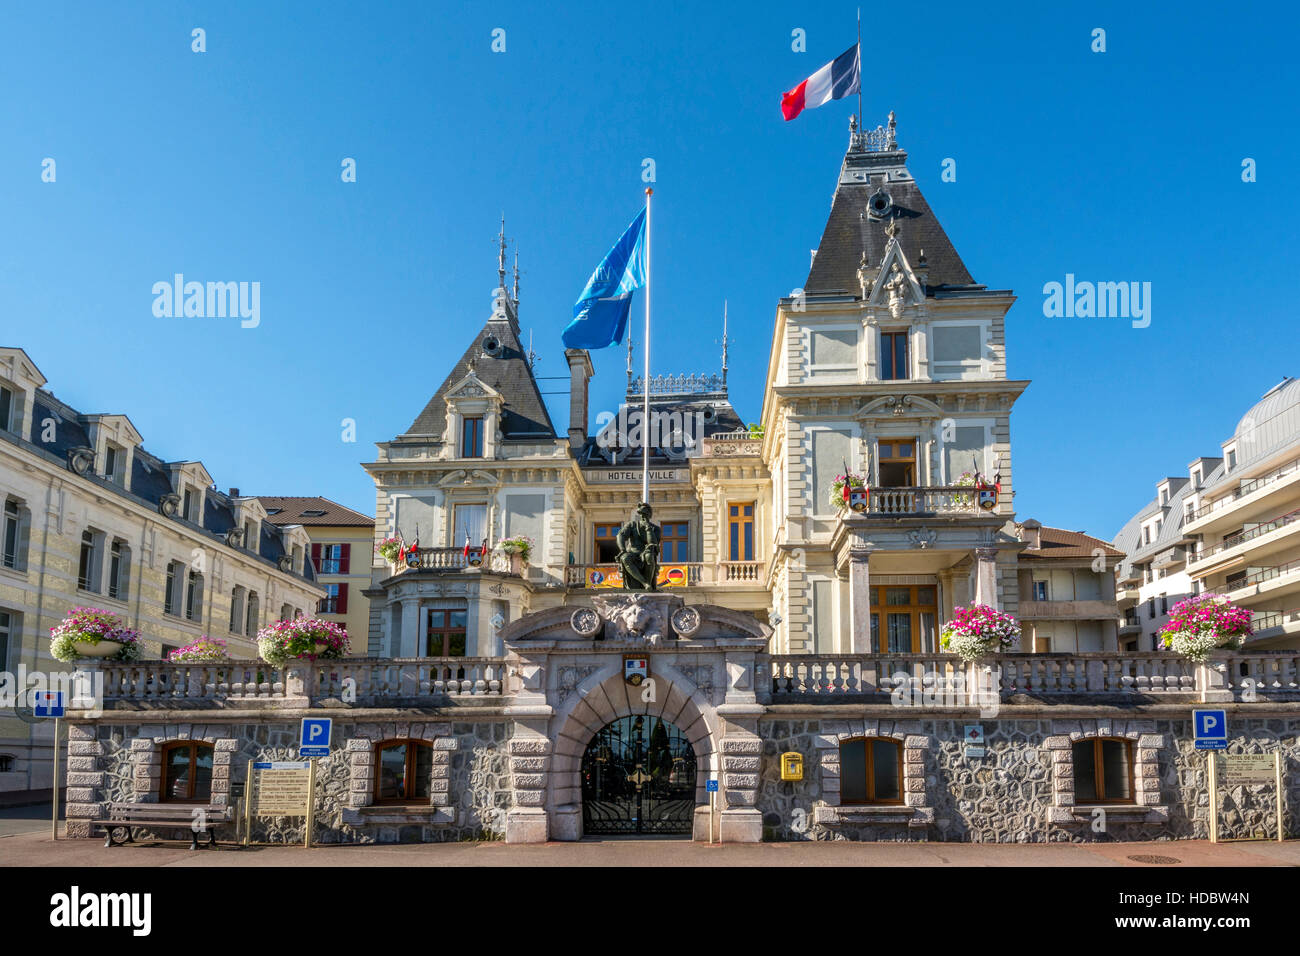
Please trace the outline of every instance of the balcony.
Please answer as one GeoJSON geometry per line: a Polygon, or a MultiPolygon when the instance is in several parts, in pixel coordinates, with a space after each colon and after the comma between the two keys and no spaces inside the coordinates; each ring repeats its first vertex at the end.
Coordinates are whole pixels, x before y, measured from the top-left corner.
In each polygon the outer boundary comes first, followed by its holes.
{"type": "Polygon", "coordinates": [[[1223,553],[1241,544],[1254,540],[1279,529],[1300,522],[1300,508],[1259,524],[1242,532],[1223,539],[1219,544],[1198,553],[1190,558],[1188,562],[1189,566],[1201,564],[1212,557],[1223,553]]]}
{"type": "Polygon", "coordinates": [[[1021,601],[1019,607],[1019,617],[1023,620],[1065,620],[1114,619],[1116,615],[1116,608],[1114,604],[1103,600],[1077,600],[1075,601],[1021,601]]]}
{"type": "Polygon", "coordinates": [[[873,487],[869,488],[868,505],[865,515],[870,517],[945,516],[976,516],[993,513],[981,510],[976,503],[976,492],[971,486],[930,486],[926,487],[873,487]]]}
{"type": "Polygon", "coordinates": [[[490,550],[485,560],[477,568],[471,563],[463,548],[421,548],[415,560],[415,564],[390,564],[390,572],[395,575],[411,570],[426,571],[445,571],[472,570],[489,571],[499,574],[518,574],[510,555],[490,550]]]}
{"type": "Polygon", "coordinates": [[[1243,577],[1225,583],[1225,589],[1230,595],[1246,589],[1258,588],[1262,591],[1280,590],[1294,583],[1300,583],[1300,559],[1280,565],[1261,568],[1243,577]]]}
{"type": "MultiPolygon", "coordinates": [[[[728,561],[711,564],[701,562],[664,564],[660,566],[660,587],[666,590],[683,587],[708,586],[747,587],[762,588],[766,586],[765,563],[756,561],[728,561]]],[[[621,572],[617,564],[593,564],[589,565],[570,565],[565,568],[565,586],[572,589],[618,589],[622,587],[621,572]]]]}
{"type": "Polygon", "coordinates": [[[1204,519],[1233,507],[1241,500],[1278,483],[1300,475],[1300,457],[1280,466],[1265,474],[1244,482],[1227,495],[1202,506],[1193,513],[1187,523],[1189,527],[1204,519]]]}
{"type": "Polygon", "coordinates": [[[1251,621],[1253,633],[1251,637],[1247,639],[1247,643],[1295,634],[1300,634],[1300,607],[1284,611],[1261,611],[1253,613],[1251,621]]]}

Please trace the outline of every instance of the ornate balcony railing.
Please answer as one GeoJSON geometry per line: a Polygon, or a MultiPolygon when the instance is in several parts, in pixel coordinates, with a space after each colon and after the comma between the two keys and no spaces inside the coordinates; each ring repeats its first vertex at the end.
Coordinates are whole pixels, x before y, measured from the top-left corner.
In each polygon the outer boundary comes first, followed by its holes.
{"type": "MultiPolygon", "coordinates": [[[[407,570],[463,570],[475,567],[463,548],[440,547],[438,548],[421,548],[418,553],[414,567],[408,563],[390,565],[390,569],[393,574],[399,574],[407,570]]],[[[490,550],[477,569],[501,573],[513,573],[511,556],[494,550],[490,550]]]]}
{"type": "Polygon", "coordinates": [[[947,515],[972,515],[983,514],[976,504],[976,492],[971,486],[930,486],[926,487],[873,487],[869,489],[867,514],[872,516],[947,515]]]}
{"type": "MultiPolygon", "coordinates": [[[[1300,651],[1219,652],[1202,666],[1171,653],[1002,654],[969,665],[951,654],[758,655],[757,700],[767,704],[880,704],[923,709],[982,706],[995,702],[1022,704],[1036,700],[1113,702],[1122,698],[1217,701],[1300,700],[1300,651]]],[[[360,658],[293,662],[279,669],[254,660],[182,665],[163,661],[89,662],[80,667],[102,675],[104,709],[175,711],[180,709],[347,708],[411,706],[446,707],[509,701],[513,693],[510,658],[439,657],[435,658],[360,658]]]]}
{"type": "MultiPolygon", "coordinates": [[[[689,587],[703,585],[729,584],[762,586],[766,584],[764,562],[754,561],[727,561],[714,564],[699,562],[674,562],[661,565],[661,577],[665,569],[683,569],[683,576],[671,575],[667,582],[661,582],[661,588],[670,590],[679,587],[689,587]]],[[[622,578],[617,564],[594,564],[590,565],[570,565],[565,568],[565,587],[597,590],[620,587],[622,578]]]]}

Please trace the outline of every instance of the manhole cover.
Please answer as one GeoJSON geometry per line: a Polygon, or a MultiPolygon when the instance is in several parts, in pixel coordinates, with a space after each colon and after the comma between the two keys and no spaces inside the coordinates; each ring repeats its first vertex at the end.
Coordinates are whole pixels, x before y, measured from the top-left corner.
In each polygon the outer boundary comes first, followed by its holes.
{"type": "Polygon", "coordinates": [[[1128,859],[1135,862],[1146,864],[1155,864],[1159,865],[1176,864],[1181,862],[1179,859],[1171,857],[1159,855],[1129,855],[1128,859]]]}

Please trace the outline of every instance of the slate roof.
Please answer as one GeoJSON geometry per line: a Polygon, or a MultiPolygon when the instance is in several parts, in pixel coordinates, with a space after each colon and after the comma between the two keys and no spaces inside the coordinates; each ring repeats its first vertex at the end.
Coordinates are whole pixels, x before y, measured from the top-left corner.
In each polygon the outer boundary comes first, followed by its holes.
{"type": "MultiPolygon", "coordinates": [[[[32,436],[16,436],[0,430],[0,436],[8,440],[15,440],[29,451],[66,467],[69,450],[90,445],[85,415],[72,408],[44,389],[35,391],[32,428],[36,434],[32,436]],[[32,442],[31,437],[41,438],[41,422],[52,418],[55,422],[53,441],[32,442]]],[[[81,476],[107,493],[156,509],[163,496],[174,492],[166,461],[148,452],[142,445],[134,448],[130,491],[96,473],[89,472],[81,476]]],[[[223,538],[226,532],[236,527],[232,499],[215,488],[207,488],[204,495],[205,503],[202,525],[191,522],[180,516],[166,517],[159,512],[157,520],[176,522],[216,540],[223,538]]],[[[261,522],[262,533],[255,555],[274,565],[287,551],[281,530],[270,522],[261,522]]],[[[313,582],[316,577],[308,561],[306,574],[299,575],[313,582]]]]}
{"type": "Polygon", "coordinates": [[[519,338],[519,327],[507,299],[507,313],[496,312],[488,320],[453,367],[448,376],[401,438],[423,437],[438,441],[450,440],[442,434],[445,424],[447,392],[469,374],[471,363],[478,378],[502,394],[504,401],[501,419],[501,440],[506,441],[535,441],[556,438],[556,433],[519,338]],[[490,332],[501,341],[500,353],[494,357],[483,352],[482,342],[490,332]]]}
{"type": "Polygon", "coordinates": [[[910,265],[916,270],[923,249],[929,269],[927,296],[943,288],[983,290],[973,279],[905,165],[907,155],[902,149],[875,153],[851,150],[847,153],[823,234],[804,286],[807,294],[861,293],[857,274],[864,248],[869,266],[877,267],[882,263],[889,237],[885,233],[887,219],[873,220],[865,214],[870,196],[883,187],[893,201],[893,216],[901,224],[900,242],[910,265]]]}
{"type": "Polygon", "coordinates": [[[1023,557],[1034,559],[1074,559],[1093,558],[1095,549],[1101,548],[1107,557],[1121,557],[1122,553],[1110,543],[1084,533],[1044,526],[1040,527],[1040,548],[1027,548],[1020,552],[1023,557]]]}
{"type": "Polygon", "coordinates": [[[268,511],[268,521],[276,525],[337,526],[374,527],[374,519],[323,497],[279,496],[257,496],[259,500],[268,511]],[[324,514],[306,514],[319,511],[324,514]],[[278,509],[278,513],[270,514],[278,509]]]}
{"type": "MultiPolygon", "coordinates": [[[[1114,544],[1126,555],[1118,566],[1121,576],[1127,575],[1134,562],[1140,562],[1178,545],[1182,541],[1187,499],[1195,490],[1189,478],[1172,477],[1172,492],[1165,507],[1160,505],[1158,498],[1153,499],[1130,519],[1116,536],[1114,544]],[[1141,526],[1159,512],[1163,512],[1160,531],[1149,545],[1141,545],[1141,526]]],[[[1203,477],[1203,486],[1208,482],[1203,477]]],[[[1217,468],[1211,475],[1219,473],[1217,468]]]]}
{"type": "MultiPolygon", "coordinates": [[[[683,421],[683,429],[694,439],[742,430],[745,426],[724,393],[657,399],[652,391],[650,405],[652,418],[657,413],[680,414],[683,421]],[[697,413],[710,414],[712,418],[702,422],[698,435],[696,431],[697,413]]],[[[619,417],[617,417],[596,435],[589,436],[577,455],[580,467],[587,468],[639,466],[643,459],[639,448],[633,452],[617,455],[617,462],[612,461],[613,449],[601,448],[597,435],[617,429],[619,417]]],[[[661,467],[686,464],[687,457],[672,458],[655,445],[651,445],[649,461],[651,465],[661,467]]],[[[641,395],[629,395],[620,406],[619,416],[642,410],[641,395]]],[[[636,426],[634,420],[626,419],[629,428],[636,426]]]]}

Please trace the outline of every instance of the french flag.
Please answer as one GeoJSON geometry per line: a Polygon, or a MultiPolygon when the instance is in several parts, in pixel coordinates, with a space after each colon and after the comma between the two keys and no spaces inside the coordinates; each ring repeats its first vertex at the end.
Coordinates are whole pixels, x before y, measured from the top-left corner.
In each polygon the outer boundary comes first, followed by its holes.
{"type": "Polygon", "coordinates": [[[797,86],[782,96],[782,111],[786,121],[794,119],[806,108],[816,108],[832,100],[842,98],[860,92],[860,47],[855,45],[809,77],[797,86]]]}

